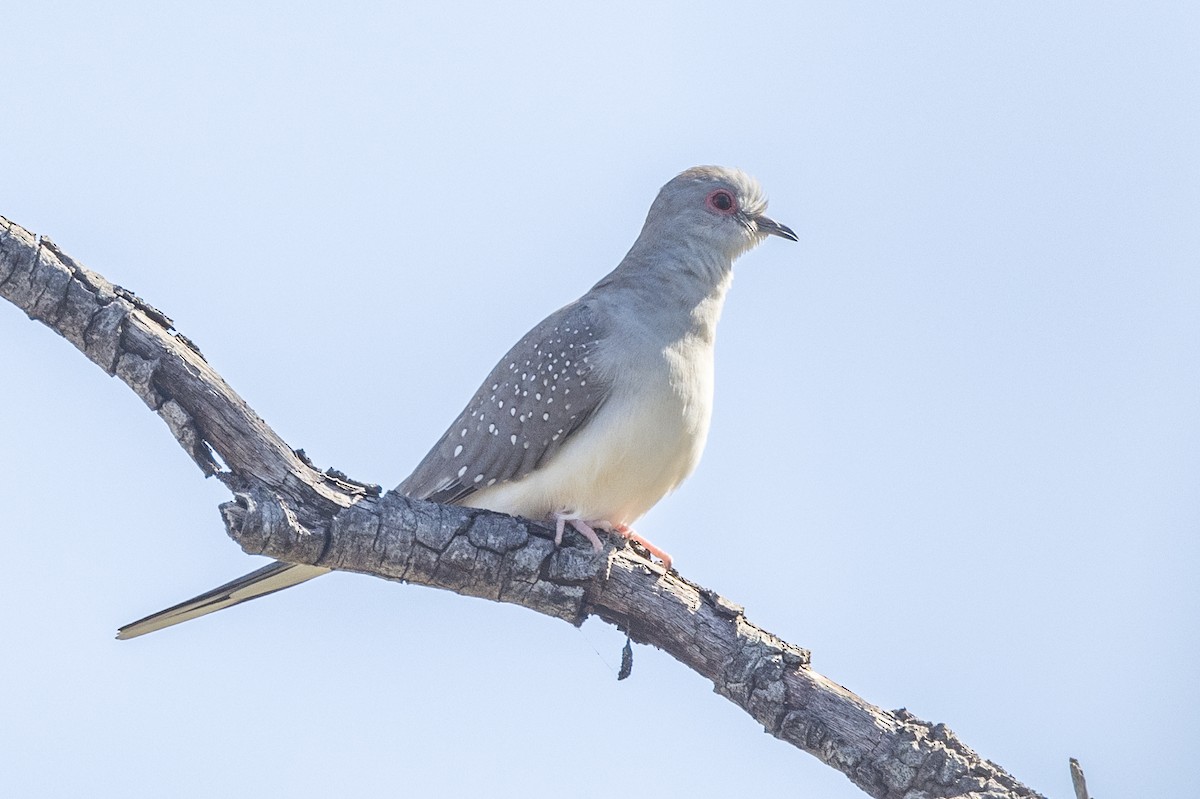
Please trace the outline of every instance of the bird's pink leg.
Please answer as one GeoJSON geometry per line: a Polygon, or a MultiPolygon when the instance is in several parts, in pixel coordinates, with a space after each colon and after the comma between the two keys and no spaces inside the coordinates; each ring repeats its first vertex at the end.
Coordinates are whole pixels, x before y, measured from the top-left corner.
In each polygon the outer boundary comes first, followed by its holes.
{"type": "Polygon", "coordinates": [[[672,559],[670,555],[647,540],[625,524],[613,524],[607,521],[586,521],[572,517],[566,513],[560,512],[553,515],[556,524],[555,545],[561,545],[565,527],[568,522],[589,541],[596,552],[602,551],[603,545],[595,531],[596,528],[616,533],[625,539],[634,541],[643,547],[653,556],[659,559],[668,571],[672,568],[672,559]]]}
{"type": "Polygon", "coordinates": [[[556,546],[561,545],[562,538],[565,530],[565,526],[568,522],[590,542],[596,552],[602,551],[603,546],[598,536],[592,527],[585,521],[571,517],[568,513],[558,512],[553,514],[556,524],[556,533],[554,541],[556,546]]]}
{"type": "Polygon", "coordinates": [[[603,545],[595,531],[588,523],[578,519],[570,520],[573,527],[587,538],[592,545],[595,552],[601,552],[603,549],[603,545]]]}
{"type": "Polygon", "coordinates": [[[652,555],[660,560],[668,572],[672,567],[672,559],[670,555],[637,533],[627,525],[621,524],[615,525],[605,522],[596,525],[615,532],[627,540],[631,540],[641,545],[652,555]]]}

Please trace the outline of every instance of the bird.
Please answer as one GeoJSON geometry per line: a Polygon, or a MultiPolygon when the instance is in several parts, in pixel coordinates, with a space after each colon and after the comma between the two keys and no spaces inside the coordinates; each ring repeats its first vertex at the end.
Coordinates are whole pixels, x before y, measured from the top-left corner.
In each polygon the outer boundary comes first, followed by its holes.
{"type": "MultiPolygon", "coordinates": [[[[523,336],[496,365],[467,405],[396,492],[408,497],[487,510],[553,523],[558,546],[568,525],[601,551],[599,531],[639,542],[669,570],[671,557],[634,531],[631,525],[688,477],[698,464],[709,431],[713,402],[715,333],[737,258],[770,236],[799,241],[792,229],[766,216],[767,200],[757,180],[739,169],[697,165],[669,180],[653,200],[639,236],[619,265],[576,300],[554,312],[523,336]]],[[[122,627],[116,637],[126,640],[281,590],[327,573],[328,568],[278,561],[194,598],[122,627]]]]}

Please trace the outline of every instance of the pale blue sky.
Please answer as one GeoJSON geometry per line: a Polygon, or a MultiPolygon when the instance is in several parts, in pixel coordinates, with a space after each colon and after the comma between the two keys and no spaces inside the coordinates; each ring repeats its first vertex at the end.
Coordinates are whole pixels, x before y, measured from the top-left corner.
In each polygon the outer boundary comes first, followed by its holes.
{"type": "MultiPolygon", "coordinates": [[[[693,163],[738,165],[757,175],[800,243],[771,240],[741,261],[720,331],[716,414],[706,456],[694,478],[638,525],[692,578],[745,605],[752,619],[814,653],[814,667],[875,703],[946,723],[970,745],[1051,797],[1070,796],[1067,756],[1081,758],[1097,796],[1188,796],[1200,730],[1200,542],[1200,57],[1195,3],[691,3],[370,5],[38,3],[3,11],[0,211],[170,314],[228,380],[294,446],[361,479],[396,485],[444,429],[497,357],[528,327],[590,286],[625,254],[659,185],[693,163]]],[[[0,772],[11,796],[599,796],[862,795],[837,772],[769,737],[701,680],[659,652],[638,647],[631,681],[615,682],[621,636],[594,622],[580,630],[521,610],[358,576],[334,575],[277,596],[129,643],[111,639],[116,627],[257,566],[224,536],[215,506],[228,495],[199,473],[132,393],[9,305],[0,303],[0,487],[8,568],[0,587],[0,772]]]]}

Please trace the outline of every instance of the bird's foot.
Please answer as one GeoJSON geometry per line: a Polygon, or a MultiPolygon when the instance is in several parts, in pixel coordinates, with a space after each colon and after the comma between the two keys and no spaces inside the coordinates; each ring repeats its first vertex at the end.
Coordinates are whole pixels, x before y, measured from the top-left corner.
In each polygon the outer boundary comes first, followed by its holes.
{"type": "Polygon", "coordinates": [[[586,521],[576,518],[572,518],[568,513],[555,513],[556,531],[554,542],[556,546],[560,545],[565,529],[565,524],[569,523],[591,543],[595,552],[602,551],[603,545],[592,526],[586,521]]]}
{"type": "Polygon", "coordinates": [[[556,529],[554,543],[560,546],[567,522],[590,542],[596,552],[602,551],[603,545],[595,531],[599,529],[615,533],[625,539],[636,542],[661,561],[668,572],[672,567],[672,559],[670,555],[637,533],[626,524],[616,524],[606,521],[587,521],[572,517],[570,513],[560,512],[554,514],[556,529]]]}
{"type": "Polygon", "coordinates": [[[667,571],[672,569],[672,559],[670,555],[647,540],[627,525],[621,524],[616,525],[604,522],[596,524],[604,529],[614,532],[627,540],[634,541],[643,547],[652,555],[660,560],[667,571]]]}

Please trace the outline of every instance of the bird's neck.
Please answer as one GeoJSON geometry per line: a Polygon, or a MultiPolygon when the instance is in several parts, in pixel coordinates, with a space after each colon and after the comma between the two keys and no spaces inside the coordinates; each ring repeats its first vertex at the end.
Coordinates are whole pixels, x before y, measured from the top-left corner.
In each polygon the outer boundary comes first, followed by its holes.
{"type": "Polygon", "coordinates": [[[591,293],[647,321],[652,321],[665,344],[693,336],[709,343],[713,340],[725,297],[732,280],[732,258],[679,241],[675,247],[639,247],[638,242],[617,268],[594,286],[591,293]]]}

